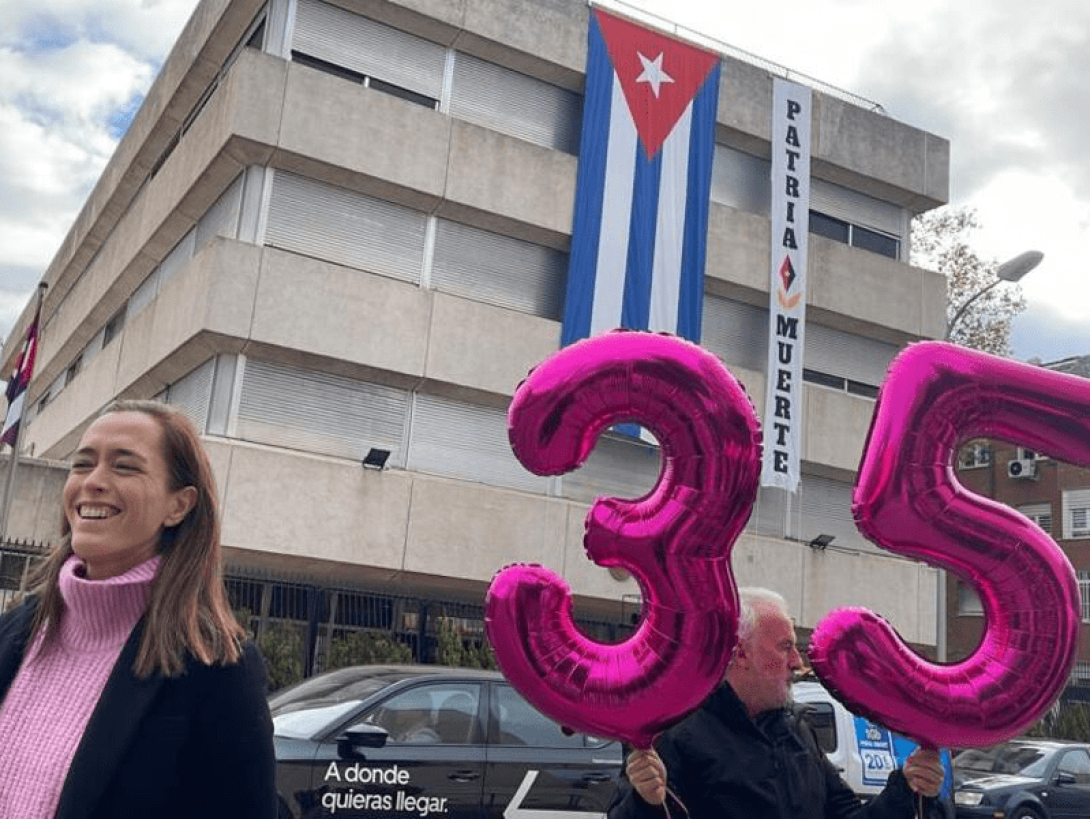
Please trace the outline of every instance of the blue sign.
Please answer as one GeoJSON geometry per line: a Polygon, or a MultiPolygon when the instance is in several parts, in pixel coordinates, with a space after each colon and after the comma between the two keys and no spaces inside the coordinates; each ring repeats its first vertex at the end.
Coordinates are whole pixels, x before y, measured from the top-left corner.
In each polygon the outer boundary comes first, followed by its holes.
{"type": "MultiPolygon", "coordinates": [[[[883,787],[890,773],[903,765],[904,761],[919,745],[869,721],[863,717],[853,716],[859,752],[862,762],[862,781],[864,785],[883,787]]],[[[945,800],[950,796],[952,784],[952,769],[949,751],[943,749],[941,753],[945,776],[940,796],[945,800]]]]}

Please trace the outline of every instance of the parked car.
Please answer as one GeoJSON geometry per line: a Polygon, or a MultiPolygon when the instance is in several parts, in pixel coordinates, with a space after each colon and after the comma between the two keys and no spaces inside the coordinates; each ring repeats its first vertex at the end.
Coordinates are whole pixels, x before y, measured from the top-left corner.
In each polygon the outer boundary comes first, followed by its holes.
{"type": "Polygon", "coordinates": [[[987,749],[965,749],[954,758],[956,816],[960,819],[1003,817],[1013,819],[1085,819],[1090,816],[1090,744],[1029,739],[1015,740],[987,749]]]}
{"type": "Polygon", "coordinates": [[[269,697],[273,716],[281,819],[321,817],[388,817],[392,819],[538,819],[550,811],[550,819],[603,819],[622,769],[622,744],[581,734],[568,734],[526,702],[499,673],[433,666],[358,666],[319,675],[269,697]]]}
{"type": "MultiPolygon", "coordinates": [[[[916,746],[913,742],[849,711],[818,682],[800,682],[794,684],[792,693],[795,702],[807,705],[809,722],[815,729],[820,746],[851,788],[865,800],[872,798],[883,789],[891,772],[900,766],[916,746]]],[[[930,815],[950,819],[954,813],[950,795],[953,779],[949,753],[944,751],[942,760],[947,773],[942,795],[930,815]]]]}

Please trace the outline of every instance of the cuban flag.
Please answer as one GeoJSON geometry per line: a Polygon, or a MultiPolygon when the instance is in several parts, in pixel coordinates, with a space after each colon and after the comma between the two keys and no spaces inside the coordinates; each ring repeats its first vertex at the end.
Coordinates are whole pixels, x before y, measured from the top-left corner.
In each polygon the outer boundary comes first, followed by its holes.
{"type": "Polygon", "coordinates": [[[586,88],[569,271],[561,346],[615,327],[676,333],[697,343],[700,338],[704,267],[720,67],[720,56],[594,8],[590,18],[586,88]]]}
{"type": "Polygon", "coordinates": [[[16,362],[16,368],[9,381],[5,392],[8,408],[0,434],[0,444],[7,444],[13,448],[16,444],[23,412],[24,401],[33,373],[38,344],[41,307],[39,303],[34,319],[28,329],[24,347],[16,362]]]}

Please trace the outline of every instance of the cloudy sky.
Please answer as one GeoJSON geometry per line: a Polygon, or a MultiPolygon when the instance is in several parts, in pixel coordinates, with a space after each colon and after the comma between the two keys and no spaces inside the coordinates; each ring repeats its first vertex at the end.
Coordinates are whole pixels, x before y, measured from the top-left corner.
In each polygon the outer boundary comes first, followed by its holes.
{"type": "MultiPolygon", "coordinates": [[[[1090,5],[1083,0],[1038,0],[1033,4],[1001,0],[973,4],[926,0],[910,3],[867,0],[819,0],[738,4],[705,0],[626,0],[678,24],[880,103],[891,116],[949,139],[952,145],[951,202],[976,208],[983,226],[972,242],[983,257],[1002,261],[1030,248],[1043,251],[1046,259],[1022,284],[1029,306],[1014,326],[1013,345],[1016,357],[1048,360],[1090,353],[1090,284],[1081,255],[1090,247],[1090,162],[1086,161],[1085,113],[1090,107],[1090,5]]],[[[196,0],[0,0],[0,209],[0,339],[10,331],[194,5],[196,0]]]]}

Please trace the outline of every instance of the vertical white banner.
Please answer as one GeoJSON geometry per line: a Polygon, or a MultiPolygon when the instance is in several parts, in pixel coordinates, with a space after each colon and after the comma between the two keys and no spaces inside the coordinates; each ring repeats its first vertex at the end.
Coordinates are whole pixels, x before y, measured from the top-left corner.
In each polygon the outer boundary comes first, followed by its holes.
{"type": "Polygon", "coordinates": [[[769,350],[763,434],[764,441],[761,485],[796,491],[799,479],[802,419],[801,414],[810,184],[811,89],[778,78],[774,82],[771,157],[771,244],[769,350]]]}

